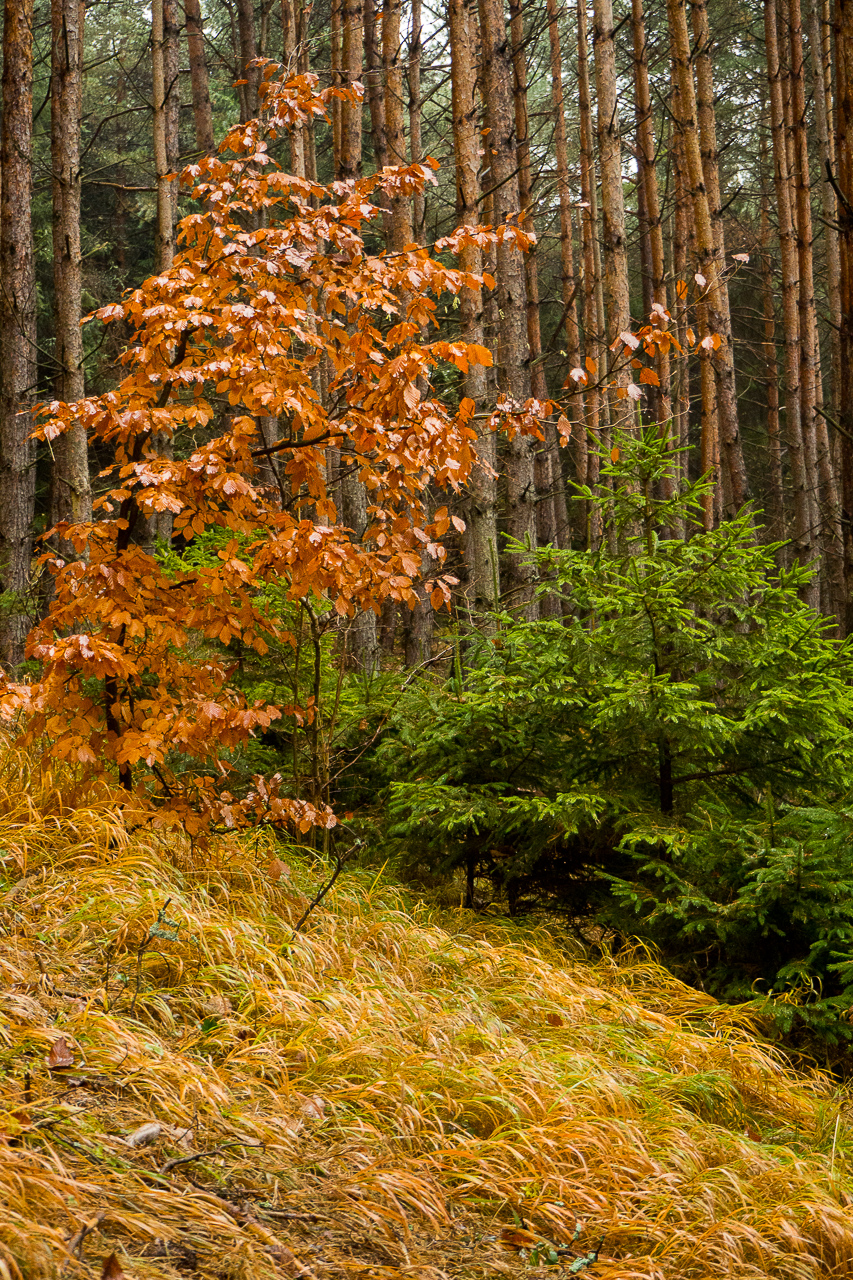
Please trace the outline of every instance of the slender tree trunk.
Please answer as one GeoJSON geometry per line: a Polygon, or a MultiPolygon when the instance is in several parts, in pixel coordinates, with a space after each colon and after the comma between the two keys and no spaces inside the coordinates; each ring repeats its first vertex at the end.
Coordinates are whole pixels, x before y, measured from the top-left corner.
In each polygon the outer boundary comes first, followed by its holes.
{"type": "MultiPolygon", "coordinates": [[[[364,43],[362,0],[342,0],[341,37],[341,72],[343,85],[351,87],[362,80],[364,43]]],[[[360,103],[344,101],[341,108],[339,173],[342,180],[355,180],[361,175],[362,157],[362,109],[360,103]]],[[[361,542],[369,522],[367,491],[353,468],[353,459],[342,449],[341,465],[345,472],[342,484],[342,503],[344,523],[353,530],[356,541],[361,542]]],[[[354,664],[359,669],[372,674],[379,668],[379,650],[376,616],[371,609],[357,615],[352,628],[352,648],[354,664]]]]}
{"type": "MultiPolygon", "coordinates": [[[[401,0],[384,0],[382,18],[383,63],[385,75],[385,116],[389,165],[406,165],[408,161],[406,145],[401,32],[401,0]]],[[[394,195],[391,200],[389,248],[398,253],[413,241],[412,210],[410,197],[403,195],[394,195]]]]}
{"type": "Polygon", "coordinates": [[[809,45],[811,49],[815,119],[820,165],[818,188],[823,227],[826,265],[826,288],[829,307],[830,347],[829,411],[832,418],[837,421],[841,374],[840,333],[841,328],[840,287],[841,273],[837,225],[838,215],[836,194],[829,180],[827,165],[832,165],[832,155],[830,147],[830,127],[831,111],[824,74],[824,55],[819,0],[811,0],[809,45]]]}
{"type": "MultiPolygon", "coordinates": [[[[618,105],[612,0],[593,0],[593,44],[597,95],[599,158],[601,181],[602,241],[607,319],[607,342],[611,350],[616,346],[614,384],[623,390],[630,380],[628,366],[621,354],[620,335],[630,329],[629,289],[620,128],[618,105]]],[[[630,401],[617,402],[611,395],[611,415],[614,423],[621,419],[623,427],[630,428],[632,416],[630,401]]]]}
{"type": "MultiPolygon", "coordinates": [[[[547,0],[551,77],[551,99],[554,116],[554,143],[560,216],[560,274],[567,363],[570,371],[580,366],[580,337],[576,299],[577,283],[574,264],[572,206],[562,71],[562,54],[556,0],[547,0]]],[[[577,393],[569,398],[569,418],[572,429],[576,481],[581,486],[587,485],[589,466],[588,446],[582,410],[577,393]]],[[[570,544],[568,518],[560,457],[554,438],[548,441],[552,459],[551,468],[555,484],[554,517],[557,544],[564,547],[570,544]]],[[[577,522],[579,532],[584,540],[588,515],[585,503],[577,502],[577,522]]],[[[570,382],[570,391],[577,390],[570,382]]]]}
{"type": "Polygon", "coordinates": [[[842,487],[846,605],[845,631],[849,635],[853,630],[853,0],[835,0],[836,94],[836,127],[835,131],[837,182],[841,198],[838,203],[839,243],[841,272],[840,295],[841,321],[841,388],[839,408],[839,420],[842,428],[840,448],[842,487]]]}
{"type": "MultiPolygon", "coordinates": [[[[602,399],[599,386],[606,373],[607,355],[603,340],[603,298],[597,250],[597,233],[598,221],[593,132],[589,81],[586,0],[577,0],[578,69],[578,97],[580,130],[581,228],[583,263],[583,318],[585,365],[588,376],[588,388],[584,394],[585,426],[587,434],[587,483],[594,490],[600,480],[600,459],[604,441],[602,437],[602,399]]],[[[599,525],[598,506],[588,514],[595,517],[596,524],[587,526],[582,543],[591,548],[598,547],[602,531],[599,525]]]]}
{"type": "MultiPolygon", "coordinates": [[[[423,160],[421,106],[422,17],[421,12],[421,0],[411,0],[411,33],[409,45],[409,64],[408,71],[410,160],[412,164],[419,163],[423,160]]],[[[425,243],[425,221],[426,213],[425,194],[423,190],[418,190],[413,197],[413,229],[415,241],[419,244],[425,243]]]]}
{"type": "MultiPolygon", "coordinates": [[[[480,135],[476,80],[476,62],[472,30],[473,18],[466,0],[449,0],[448,11],[451,60],[452,112],[458,225],[477,228],[479,224],[478,208],[480,159],[479,154],[480,135]]],[[[469,502],[466,512],[465,558],[468,575],[469,611],[476,620],[497,607],[499,596],[497,529],[497,453],[494,433],[480,430],[475,448],[477,456],[468,485],[469,502]]],[[[465,341],[484,344],[482,292],[478,285],[461,292],[461,335],[465,341]]],[[[486,397],[486,368],[472,364],[465,375],[464,393],[473,405],[473,412],[479,412],[486,397]]],[[[473,240],[462,247],[459,266],[464,271],[478,276],[482,269],[482,253],[478,244],[473,240]]]]}
{"type": "MultiPolygon", "coordinates": [[[[81,324],[82,270],[80,227],[81,178],[80,171],[80,137],[82,118],[82,71],[85,10],[83,0],[52,0],[51,120],[52,205],[55,353],[57,366],[56,393],[60,399],[72,403],[83,398],[85,389],[81,324]]],[[[51,500],[51,524],[90,522],[93,513],[86,433],[82,424],[77,422],[55,442],[51,500]]],[[[61,546],[64,555],[74,555],[73,547],[63,539],[61,546]]]]}
{"type": "Polygon", "coordinates": [[[382,169],[388,165],[388,153],[386,133],[381,44],[381,38],[378,28],[376,6],[375,0],[364,0],[364,41],[366,90],[371,123],[371,134],[376,170],[382,169]]]}
{"type": "Polygon", "coordinates": [[[713,363],[721,447],[730,484],[732,505],[738,510],[748,498],[748,487],[738,423],[733,346],[727,288],[718,271],[718,262],[711,212],[705,180],[697,121],[697,102],[691,66],[691,52],[686,13],[685,0],[667,0],[672,56],[680,96],[686,167],[695,229],[699,273],[706,278],[705,296],[710,326],[719,343],[713,354],[713,363]]]}
{"type": "Polygon", "coordinates": [[[35,447],[29,438],[32,427],[32,404],[36,378],[36,303],[34,251],[31,220],[32,89],[33,85],[33,0],[5,0],[3,33],[2,122],[0,129],[0,170],[3,176],[0,203],[0,358],[0,591],[10,594],[0,615],[0,662],[11,668],[22,661],[29,624],[26,600],[30,587],[35,487],[35,447]]]}
{"type": "MultiPolygon", "coordinates": [[[[674,205],[672,247],[672,271],[676,284],[675,320],[677,337],[683,353],[688,351],[688,300],[689,292],[687,283],[688,265],[692,255],[691,239],[693,232],[687,195],[687,182],[683,140],[680,128],[677,85],[672,83],[673,123],[671,134],[671,150],[674,192],[674,205]]],[[[679,473],[687,481],[691,390],[691,371],[689,358],[683,357],[678,361],[674,401],[674,437],[682,453],[679,473]]],[[[706,518],[708,506],[705,502],[706,518]]]]}
{"type": "MultiPolygon", "coordinates": [[[[299,42],[299,17],[294,7],[300,0],[281,0],[282,48],[283,63],[289,76],[299,74],[300,47],[299,42]]],[[[290,167],[292,175],[304,179],[307,175],[306,139],[307,125],[303,122],[296,122],[289,126],[288,132],[290,155],[290,167]]]]}
{"type": "MultiPolygon", "coordinates": [[[[340,87],[343,82],[342,65],[343,67],[341,17],[344,0],[331,0],[330,13],[330,36],[331,80],[333,87],[340,87]]],[[[342,130],[343,103],[339,98],[333,97],[331,104],[333,155],[333,170],[336,181],[341,178],[342,130]]]]}
{"type": "MultiPolygon", "coordinates": [[[[179,30],[176,0],[163,0],[163,43],[166,156],[170,172],[177,173],[180,163],[180,137],[179,133],[180,115],[179,54],[179,30]]],[[[173,226],[177,224],[178,210],[179,183],[177,179],[170,184],[173,226]]]]}
{"type": "MultiPolygon", "coordinates": [[[[531,212],[533,200],[533,181],[531,168],[527,90],[528,76],[521,0],[509,0],[513,74],[513,88],[519,194],[520,224],[525,231],[536,234],[531,212]]],[[[557,539],[556,494],[562,480],[561,471],[553,465],[555,461],[548,429],[546,424],[543,441],[534,444],[534,481],[536,492],[536,526],[537,540],[540,545],[554,545],[557,539]]],[[[542,349],[537,251],[534,245],[524,258],[527,301],[527,335],[532,395],[543,402],[548,396],[542,349]]],[[[543,615],[559,616],[559,603],[556,597],[546,597],[539,603],[543,615]]]]}
{"type": "Polygon", "coordinates": [[[799,274],[801,416],[804,429],[808,423],[809,435],[814,442],[816,472],[811,482],[816,494],[812,506],[818,517],[818,535],[823,555],[824,611],[843,618],[843,552],[839,505],[825,419],[817,412],[822,403],[819,341],[814,286],[812,242],[811,185],[807,130],[803,38],[800,0],[789,0],[793,127],[795,150],[795,178],[797,247],[799,274]]]}
{"type": "MultiPolygon", "coordinates": [[[[500,226],[520,212],[511,62],[501,0],[479,0],[484,94],[488,109],[489,132],[486,139],[495,223],[500,226]]],[[[508,402],[519,407],[527,401],[531,391],[527,336],[527,307],[525,269],[521,253],[504,239],[497,247],[498,369],[499,386],[508,402]]],[[[517,436],[510,442],[507,475],[507,528],[510,536],[535,549],[537,533],[533,443],[530,437],[517,436]]],[[[506,573],[509,603],[532,619],[538,614],[534,595],[535,567],[515,555],[508,557],[506,573]]]]}
{"type": "Polygon", "coordinates": [[[767,531],[770,541],[783,542],[786,536],[780,426],[778,367],[776,340],[775,294],[772,269],[769,193],[764,179],[768,168],[766,140],[762,133],[760,142],[761,154],[761,213],[760,232],[764,330],[763,354],[767,405],[767,420],[769,495],[767,531]]]}
{"type": "MultiPolygon", "coordinates": [[[[775,0],[765,0],[765,36],[776,203],[779,233],[784,340],[786,438],[793,500],[793,538],[795,555],[802,564],[813,561],[812,526],[801,418],[799,345],[800,341],[798,305],[799,284],[795,237],[790,195],[791,187],[786,138],[784,97],[779,55],[775,0]]],[[[807,601],[815,607],[818,602],[817,581],[809,585],[807,601]]]]}
{"type": "MultiPolygon", "coordinates": [[[[651,304],[656,308],[656,326],[666,328],[665,314],[668,308],[662,222],[656,168],[656,157],[642,0],[632,0],[632,23],[639,176],[639,191],[643,198],[650,265],[651,304]]],[[[663,437],[670,440],[672,412],[670,378],[670,361],[668,352],[660,351],[656,359],[656,370],[660,384],[653,398],[656,419],[663,437]]]]}
{"type": "Polygon", "coordinates": [[[203,25],[200,0],[184,0],[184,9],[186,20],[186,34],[189,61],[196,147],[202,154],[210,154],[215,148],[209,87],[209,78],[204,44],[203,25]]]}
{"type": "Polygon", "coordinates": [[[153,0],[152,7],[153,132],[153,145],[157,192],[157,214],[155,260],[157,272],[163,272],[171,266],[175,249],[175,207],[173,191],[177,181],[170,178],[169,149],[170,144],[166,102],[167,87],[166,80],[165,13],[169,0],[153,0]]]}
{"type": "Polygon", "coordinates": [[[241,119],[246,120],[257,117],[259,104],[258,93],[260,78],[260,70],[250,64],[258,57],[255,24],[254,0],[236,0],[239,42],[239,55],[241,78],[247,82],[240,89],[241,119]]]}
{"type": "MultiPolygon", "coordinates": [[[[363,70],[363,0],[342,0],[342,42],[341,46],[343,83],[350,88],[361,81],[363,70]]],[[[341,178],[345,180],[358,178],[362,171],[362,107],[360,102],[344,101],[341,110],[341,178]]]]}
{"type": "MultiPolygon", "coordinates": [[[[294,0],[296,29],[296,66],[300,75],[307,75],[310,69],[310,49],[309,38],[313,8],[313,0],[294,0]]],[[[310,181],[317,181],[317,173],[314,123],[313,118],[304,124],[302,131],[305,162],[305,176],[310,181]]]]}

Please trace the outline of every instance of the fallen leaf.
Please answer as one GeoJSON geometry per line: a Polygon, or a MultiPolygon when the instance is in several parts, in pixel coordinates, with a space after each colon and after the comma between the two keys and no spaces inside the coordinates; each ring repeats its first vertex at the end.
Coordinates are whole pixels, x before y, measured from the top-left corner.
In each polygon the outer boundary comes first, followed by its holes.
{"type": "Polygon", "coordinates": [[[553,1027],[562,1027],[564,1024],[562,1018],[557,1014],[553,1012],[548,1012],[546,1015],[546,1022],[553,1027]]]}
{"type": "Polygon", "coordinates": [[[125,1275],[114,1251],[103,1262],[101,1280],[124,1280],[125,1275]]]}
{"type": "Polygon", "coordinates": [[[277,882],[282,878],[289,881],[292,878],[290,868],[279,859],[273,859],[270,864],[268,870],[269,877],[273,882],[277,882]]]}
{"type": "Polygon", "coordinates": [[[74,1058],[65,1037],[59,1037],[53,1044],[47,1058],[47,1065],[50,1070],[61,1070],[74,1066],[74,1058]]]}
{"type": "Polygon", "coordinates": [[[324,1099],[318,1095],[314,1095],[304,1099],[300,1106],[300,1112],[309,1119],[324,1120],[326,1104],[324,1099]]]}
{"type": "Polygon", "coordinates": [[[129,1147],[134,1148],[140,1147],[154,1143],[160,1138],[162,1131],[162,1126],[156,1122],[150,1122],[141,1126],[126,1138],[126,1143],[129,1147]]]}
{"type": "Polygon", "coordinates": [[[503,1228],[498,1239],[502,1248],[515,1250],[528,1249],[539,1244],[542,1238],[522,1228],[503,1228]]]}

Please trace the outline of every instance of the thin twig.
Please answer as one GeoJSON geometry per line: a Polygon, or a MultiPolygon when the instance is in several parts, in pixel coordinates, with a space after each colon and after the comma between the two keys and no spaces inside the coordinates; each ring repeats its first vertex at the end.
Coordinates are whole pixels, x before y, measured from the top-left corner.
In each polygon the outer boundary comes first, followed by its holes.
{"type": "Polygon", "coordinates": [[[294,939],[313,911],[323,900],[332,888],[352,853],[362,844],[362,840],[357,840],[342,856],[335,854],[336,868],[328,881],[318,892],[308,905],[294,928],[290,941],[294,939]]]}
{"type": "Polygon", "coordinates": [[[69,1263],[75,1256],[82,1262],[82,1246],[87,1235],[95,1231],[107,1215],[107,1210],[100,1210],[93,1219],[83,1224],[67,1244],[68,1257],[61,1270],[60,1275],[65,1271],[69,1263]]]}

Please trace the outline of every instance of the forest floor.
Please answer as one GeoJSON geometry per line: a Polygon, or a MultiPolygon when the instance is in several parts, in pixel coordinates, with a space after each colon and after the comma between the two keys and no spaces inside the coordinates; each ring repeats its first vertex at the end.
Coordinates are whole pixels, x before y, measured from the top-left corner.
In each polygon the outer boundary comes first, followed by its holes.
{"type": "Polygon", "coordinates": [[[435,917],[363,870],[347,871],[298,936],[292,927],[323,878],[324,867],[260,841],[221,840],[203,856],[175,837],[127,834],[105,795],[77,793],[7,751],[0,766],[0,1280],[94,1277],[409,1277],[413,1280],[579,1274],[592,1280],[853,1277],[853,1122],[847,1099],[820,1076],[798,1074],[757,1037],[743,1010],[719,1005],[640,956],[589,963],[560,951],[550,938],[465,912],[435,917]]]}

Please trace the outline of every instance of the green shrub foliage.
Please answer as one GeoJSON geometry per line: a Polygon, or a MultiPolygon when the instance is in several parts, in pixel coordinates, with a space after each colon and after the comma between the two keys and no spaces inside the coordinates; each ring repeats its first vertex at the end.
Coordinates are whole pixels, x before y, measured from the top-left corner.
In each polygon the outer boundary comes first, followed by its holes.
{"type": "Polygon", "coordinates": [[[620,440],[617,461],[602,467],[602,489],[578,496],[605,531],[596,552],[547,550],[535,554],[542,596],[559,597],[563,617],[530,622],[502,613],[467,652],[465,669],[443,689],[419,687],[403,701],[379,752],[389,783],[391,829],[413,872],[466,867],[469,901],[478,875],[491,877],[516,911],[531,903],[564,913],[570,921],[646,938],[692,980],[725,997],[762,1000],[778,1021],[844,1040],[849,1025],[838,1017],[853,996],[853,812],[846,807],[851,784],[853,650],[800,598],[811,574],[784,547],[760,544],[748,510],[708,533],[700,525],[705,482],[684,485],[673,494],[676,467],[654,431],[620,440]]]}

